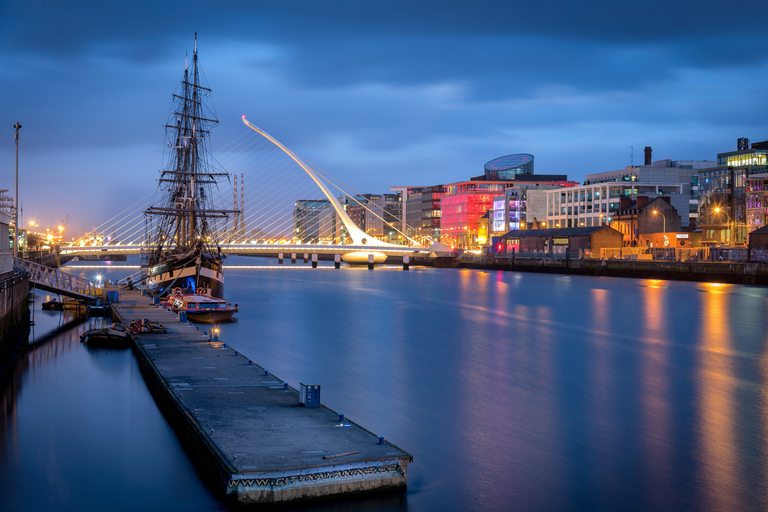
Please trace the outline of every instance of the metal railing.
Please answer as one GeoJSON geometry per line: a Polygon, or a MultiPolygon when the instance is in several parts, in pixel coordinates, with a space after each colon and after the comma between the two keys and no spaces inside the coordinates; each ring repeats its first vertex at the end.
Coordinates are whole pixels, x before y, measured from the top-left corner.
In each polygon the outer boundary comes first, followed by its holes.
{"type": "Polygon", "coordinates": [[[57,269],[44,266],[18,257],[14,262],[14,267],[17,272],[24,272],[28,274],[31,283],[48,287],[64,294],[76,294],[94,296],[101,294],[101,288],[97,288],[94,283],[86,279],[63,272],[57,269]]]}
{"type": "Polygon", "coordinates": [[[139,286],[143,284],[147,277],[147,269],[143,268],[117,281],[118,286],[139,286]]]}

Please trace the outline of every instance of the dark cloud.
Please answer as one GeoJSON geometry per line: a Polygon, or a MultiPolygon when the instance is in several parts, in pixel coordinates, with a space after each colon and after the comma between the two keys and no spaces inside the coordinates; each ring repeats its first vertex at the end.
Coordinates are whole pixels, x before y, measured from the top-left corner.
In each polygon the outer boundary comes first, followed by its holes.
{"type": "MultiPolygon", "coordinates": [[[[330,172],[348,173],[359,183],[363,167],[369,187],[381,191],[396,183],[444,183],[474,175],[493,157],[515,152],[535,152],[538,172],[566,173],[575,178],[628,165],[629,146],[654,145],[680,159],[713,159],[718,151],[728,150],[735,137],[765,132],[767,61],[764,51],[768,37],[760,24],[768,13],[768,2],[743,0],[738,2],[649,0],[641,3],[589,0],[578,2],[475,0],[361,2],[304,0],[204,2],[129,2],[28,0],[0,5],[0,94],[6,126],[22,121],[24,145],[45,183],[66,172],[92,183],[99,177],[139,194],[140,182],[153,187],[171,95],[183,71],[185,53],[193,52],[193,34],[198,31],[202,66],[214,91],[213,101],[222,124],[214,132],[215,149],[243,135],[242,113],[330,172]]],[[[0,154],[8,162],[12,146],[4,145],[0,154]]]]}

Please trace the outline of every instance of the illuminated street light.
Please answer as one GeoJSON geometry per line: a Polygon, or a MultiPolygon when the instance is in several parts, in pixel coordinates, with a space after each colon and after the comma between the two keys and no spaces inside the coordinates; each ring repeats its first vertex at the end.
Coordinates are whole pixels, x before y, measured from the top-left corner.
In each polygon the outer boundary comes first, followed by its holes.
{"type": "Polygon", "coordinates": [[[665,223],[666,220],[664,214],[656,210],[654,210],[653,213],[654,215],[658,214],[662,216],[663,220],[663,233],[665,236],[666,232],[665,223]]]}
{"type": "Polygon", "coordinates": [[[15,132],[15,179],[15,190],[14,199],[15,203],[14,208],[14,235],[13,248],[14,266],[18,257],[18,245],[20,236],[19,221],[19,208],[18,185],[18,149],[19,131],[22,127],[18,121],[14,126],[15,132]]]}
{"type": "Polygon", "coordinates": [[[729,232],[729,239],[730,237],[730,217],[727,211],[723,210],[719,207],[714,208],[715,213],[723,213],[726,215],[727,223],[727,228],[729,232]]]}

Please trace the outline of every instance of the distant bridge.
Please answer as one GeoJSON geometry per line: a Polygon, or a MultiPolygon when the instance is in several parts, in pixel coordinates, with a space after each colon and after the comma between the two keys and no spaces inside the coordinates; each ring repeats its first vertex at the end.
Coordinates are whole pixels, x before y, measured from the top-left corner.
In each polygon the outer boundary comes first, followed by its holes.
{"type": "MultiPolygon", "coordinates": [[[[418,246],[390,245],[385,246],[367,245],[336,245],[314,244],[220,244],[223,255],[272,255],[281,253],[286,254],[340,254],[343,260],[354,263],[364,263],[368,261],[368,254],[374,255],[375,261],[380,264],[387,256],[421,256],[428,257],[431,253],[429,248],[418,246]]],[[[60,248],[60,255],[65,256],[99,256],[122,255],[137,255],[147,249],[146,245],[132,244],[123,244],[119,245],[87,246],[69,246],[60,248]]]]}
{"type": "MultiPolygon", "coordinates": [[[[390,256],[398,257],[409,256],[434,257],[446,255],[450,249],[430,238],[431,246],[423,246],[384,218],[385,213],[382,208],[379,214],[344,192],[366,210],[366,215],[370,214],[399,233],[402,240],[407,240],[413,245],[399,245],[379,240],[357,226],[340,202],[326,185],[330,176],[309,164],[273,137],[249,122],[243,117],[243,123],[275,147],[294,164],[299,166],[321,191],[351,241],[351,245],[309,244],[302,243],[278,244],[248,244],[224,243],[217,245],[223,255],[233,255],[270,256],[300,254],[339,255],[344,262],[355,264],[366,264],[373,257],[373,263],[382,263],[390,256]]],[[[103,257],[141,254],[151,249],[147,241],[153,237],[149,232],[143,236],[139,233],[142,222],[130,214],[124,216],[122,212],[118,232],[100,239],[93,245],[74,245],[63,247],[58,251],[61,256],[94,256],[103,257]],[[99,245],[104,240],[123,240],[130,243],[119,243],[99,245]]],[[[286,233],[285,229],[274,227],[273,217],[280,218],[279,214],[265,206],[261,209],[264,216],[257,224],[262,226],[261,233],[286,233]]],[[[271,163],[264,167],[272,178],[279,180],[282,186],[289,178],[271,163]]],[[[213,230],[213,236],[219,240],[233,239],[232,234],[239,231],[222,231],[222,226],[216,226],[213,230]]],[[[235,204],[237,197],[237,186],[235,183],[234,194],[235,204]]],[[[292,220],[289,229],[295,233],[292,220]]],[[[236,239],[244,239],[242,231],[236,239]]]]}

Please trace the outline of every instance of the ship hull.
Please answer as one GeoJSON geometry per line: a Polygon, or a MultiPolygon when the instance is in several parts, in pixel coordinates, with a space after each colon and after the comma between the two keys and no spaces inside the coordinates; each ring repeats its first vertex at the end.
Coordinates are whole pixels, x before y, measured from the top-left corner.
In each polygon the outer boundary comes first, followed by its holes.
{"type": "Polygon", "coordinates": [[[234,321],[233,316],[237,309],[227,309],[229,310],[201,312],[197,312],[187,311],[187,317],[188,321],[199,323],[214,324],[226,323],[234,321]]]}
{"type": "Polygon", "coordinates": [[[147,290],[150,295],[164,295],[174,288],[180,288],[184,290],[196,290],[200,288],[209,289],[211,297],[224,298],[223,271],[201,266],[198,272],[194,263],[185,265],[181,263],[172,265],[160,264],[150,267],[147,280],[147,290]]]}

